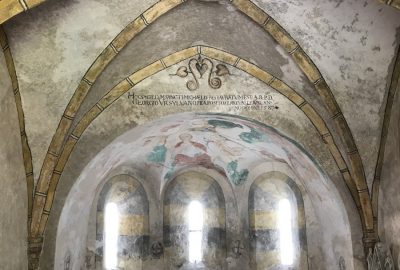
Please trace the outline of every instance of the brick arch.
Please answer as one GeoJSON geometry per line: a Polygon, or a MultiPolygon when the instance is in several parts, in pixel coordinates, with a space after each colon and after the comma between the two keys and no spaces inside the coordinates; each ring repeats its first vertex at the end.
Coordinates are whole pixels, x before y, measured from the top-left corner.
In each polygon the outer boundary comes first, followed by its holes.
{"type": "Polygon", "coordinates": [[[395,8],[400,9],[400,0],[377,0],[380,2],[387,5],[391,6],[395,8]]]}
{"type": "MultiPolygon", "coordinates": [[[[322,137],[326,141],[344,179],[351,192],[361,214],[366,243],[374,243],[376,238],[370,197],[365,177],[362,161],[350,129],[332,92],[319,70],[310,58],[301,47],[282,26],[250,0],[231,0],[232,5],[249,17],[275,39],[280,46],[292,56],[294,60],[315,88],[328,110],[339,134],[346,147],[346,152],[350,166],[347,165],[335,143],[325,123],[315,110],[299,95],[287,85],[267,72],[244,60],[221,51],[208,47],[203,47],[205,50],[204,55],[231,65],[244,65],[241,69],[263,81],[292,100],[310,119],[322,137]],[[231,63],[232,58],[239,59],[238,63],[231,63]]],[[[191,50],[197,50],[190,48],[164,58],[134,73],[115,87],[96,104],[81,120],[72,133],[72,137],[68,135],[77,112],[85,99],[93,84],[102,72],[130,40],[165,13],[182,4],[186,0],[161,0],[147,10],[125,27],[103,51],[86,72],[74,93],[65,110],[50,144],[44,160],[34,195],[31,227],[32,241],[40,243],[50,211],[55,191],[59,177],[72,149],[79,137],[73,134],[80,135],[91,121],[117,98],[118,94],[128,90],[136,83],[149,76],[163,69],[176,60],[184,61],[185,52],[190,58],[191,50]]]]}
{"type": "MultiPolygon", "coordinates": [[[[236,56],[221,50],[210,47],[202,46],[195,46],[177,52],[167,56],[130,75],[115,86],[98,101],[82,118],[69,136],[61,153],[60,158],[56,166],[56,170],[52,175],[52,180],[50,183],[49,194],[44,209],[44,215],[50,211],[55,192],[59,178],[70,155],[79,139],[88,126],[109,106],[124,94],[145,79],[167,68],[184,60],[198,55],[199,54],[233,66],[253,76],[262,81],[286,97],[300,109],[304,112],[328,146],[332,155],[338,166],[338,170],[342,172],[343,178],[353,195],[357,195],[356,188],[352,182],[351,176],[348,172],[347,166],[331,134],[324,121],[309,103],[286,84],[277,78],[253,64],[236,56]]],[[[41,228],[44,228],[47,217],[42,220],[41,228]]],[[[356,204],[359,206],[359,198],[355,197],[356,204]]]]}
{"type": "MultiPolygon", "coordinates": [[[[24,162],[25,174],[27,186],[28,212],[28,226],[31,220],[34,183],[32,156],[31,150],[29,145],[29,141],[26,133],[25,126],[25,119],[20,90],[19,87],[18,80],[12,55],[8,40],[6,34],[0,25],[0,43],[2,51],[4,55],[7,67],[11,80],[14,93],[15,103],[17,110],[21,139],[23,160],[24,162]]],[[[29,233],[29,226],[28,231],[29,233]]]]}
{"type": "MultiPolygon", "coordinates": [[[[2,2],[5,2],[0,4],[0,24],[4,23],[5,22],[15,16],[23,12],[25,12],[41,4],[47,0],[7,0],[2,2]]],[[[400,9],[400,0],[377,0],[380,2],[387,5],[391,6],[395,8],[400,9]]]]}

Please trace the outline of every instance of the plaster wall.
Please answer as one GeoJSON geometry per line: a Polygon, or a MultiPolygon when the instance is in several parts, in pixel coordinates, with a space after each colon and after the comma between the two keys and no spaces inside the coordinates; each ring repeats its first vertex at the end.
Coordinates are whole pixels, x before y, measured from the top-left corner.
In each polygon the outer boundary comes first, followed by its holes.
{"type": "Polygon", "coordinates": [[[382,171],[379,195],[379,234],[381,241],[388,245],[392,252],[395,264],[397,268],[395,269],[400,269],[400,196],[399,192],[400,184],[400,112],[399,108],[400,106],[400,83],[397,87],[397,91],[394,100],[386,145],[384,161],[382,171]]]}
{"type": "MultiPolygon", "coordinates": [[[[73,186],[65,204],[59,220],[55,263],[55,269],[60,269],[66,250],[70,250],[74,265],[82,265],[88,230],[88,218],[90,214],[92,201],[97,187],[103,179],[107,179],[116,173],[142,171],[148,166],[142,156],[144,151],[138,146],[151,134],[154,138],[155,130],[164,129],[165,124],[169,128],[173,122],[168,122],[174,117],[169,117],[163,125],[160,121],[139,127],[125,134],[116,140],[97,155],[84,170],[73,186]],[[79,214],[73,210],[80,208],[79,214]]],[[[310,261],[311,269],[336,269],[340,255],[345,257],[348,269],[362,269],[356,264],[357,259],[352,257],[351,248],[351,230],[347,214],[332,182],[325,178],[317,168],[309,164],[310,160],[292,147],[284,144],[288,151],[294,155],[291,159],[295,164],[297,159],[303,165],[294,165],[295,172],[291,173],[286,169],[285,173],[290,173],[291,177],[299,179],[299,185],[301,184],[310,198],[305,198],[306,209],[312,213],[312,209],[316,211],[317,221],[310,217],[308,221],[311,229],[315,226],[322,231],[312,230],[307,235],[312,243],[317,245],[314,250],[322,252],[311,254],[310,261]]],[[[234,184],[234,189],[237,195],[240,218],[247,219],[248,213],[245,201],[251,184],[250,180],[243,185],[234,184]]],[[[258,164],[261,166],[248,168],[252,175],[248,178],[254,180],[260,173],[260,169],[283,171],[277,164],[273,164],[269,166],[265,164],[258,164]]],[[[149,181],[163,181],[165,171],[161,168],[155,169],[150,169],[149,173],[145,174],[149,181]]],[[[186,114],[178,117],[180,123],[187,123],[184,121],[195,121],[195,114],[186,114]]],[[[232,269],[244,269],[236,268],[238,259],[231,258],[232,269]]],[[[279,145],[271,148],[272,153],[280,155],[279,145]]],[[[177,133],[172,129],[169,133],[176,137],[177,133]]],[[[244,226],[242,232],[246,232],[248,227],[244,226]]],[[[246,163],[250,158],[243,159],[246,163]]],[[[179,132],[186,132],[185,128],[179,132]]],[[[169,167],[167,158],[166,167],[169,167]]]]}
{"type": "Polygon", "coordinates": [[[27,254],[27,191],[23,161],[20,135],[20,131],[18,123],[17,111],[11,82],[3,53],[1,51],[0,56],[0,120],[0,181],[2,188],[2,193],[0,197],[0,263],[1,269],[8,270],[24,270],[28,268],[27,254]]]}
{"type": "MultiPolygon", "coordinates": [[[[150,25],[134,39],[120,52],[99,77],[92,87],[87,98],[78,112],[75,122],[86,112],[108,91],[127,76],[161,58],[178,51],[196,45],[206,45],[226,51],[255,64],[282,80],[304,97],[319,113],[336,139],[339,149],[343,149],[342,143],[335,129],[333,120],[318,96],[316,96],[315,90],[288,53],[284,52],[274,40],[260,27],[226,1],[207,3],[203,1],[190,1],[172,10],[150,25]]],[[[165,88],[165,82],[175,78],[164,79],[162,88],[165,88]]],[[[173,89],[164,93],[174,93],[173,89]]],[[[248,83],[245,87],[249,87],[252,83],[248,83]]],[[[170,70],[172,75],[176,70],[170,70]]],[[[168,88],[159,90],[164,92],[168,88]]],[[[343,151],[343,157],[347,157],[343,151]]]]}
{"type": "MultiPolygon", "coordinates": [[[[353,133],[363,160],[368,181],[372,182],[383,112],[383,99],[389,66],[393,58],[396,45],[395,35],[400,21],[395,9],[380,4],[375,0],[325,1],[308,0],[304,1],[258,1],[256,3],[287,29],[317,64],[336,96],[353,133]]],[[[49,1],[36,8],[7,21],[6,27],[14,57],[27,119],[26,129],[31,142],[34,165],[34,172],[37,179],[45,153],[65,106],[86,70],[117,33],[126,25],[156,1],[126,1],[82,0],[80,1],[49,1]]],[[[137,50],[164,54],[181,46],[180,40],[193,44],[208,44],[223,48],[235,47],[261,66],[273,59],[275,74],[299,89],[303,89],[312,96],[313,92],[284,53],[278,48],[267,48],[261,43],[265,38],[258,35],[258,31],[251,32],[252,36],[248,39],[238,28],[246,28],[246,23],[227,16],[218,18],[212,10],[224,9],[232,14],[236,12],[227,1],[197,1],[191,0],[181,6],[191,5],[195,7],[190,14],[181,11],[175,20],[156,30],[144,29],[156,32],[162,38],[137,50]],[[201,13],[200,5],[211,7],[210,15],[201,13]]],[[[136,65],[142,63],[140,58],[130,58],[136,65]]],[[[114,69],[112,75],[120,76],[114,69]]]]}
{"type": "Polygon", "coordinates": [[[16,68],[26,120],[26,131],[30,142],[33,159],[34,175],[37,180],[45,154],[59,121],[68,102],[86,71],[105,47],[127,24],[156,2],[155,0],[126,1],[122,0],[115,1],[99,0],[101,1],[83,0],[81,1],[49,1],[40,6],[10,20],[5,26],[16,68]]]}
{"type": "Polygon", "coordinates": [[[321,1],[317,0],[295,1],[285,1],[275,0],[271,1],[255,0],[255,2],[274,17],[300,44],[320,70],[335,96],[352,132],[362,159],[369,188],[371,188],[380,140],[380,134],[385,106],[384,100],[387,86],[391,78],[391,71],[399,41],[400,17],[397,10],[391,7],[382,5],[378,1],[368,0],[364,1],[354,0],[339,0],[321,1]]]}
{"type": "MultiPolygon", "coordinates": [[[[297,107],[268,86],[242,71],[229,67],[231,76],[224,78],[221,88],[217,90],[211,89],[203,80],[197,93],[208,95],[216,95],[215,90],[225,94],[242,94],[249,93],[262,95],[267,94],[272,95],[275,103],[280,109],[265,111],[239,111],[232,108],[221,106],[163,106],[154,107],[135,105],[132,101],[131,95],[174,94],[187,94],[189,90],[185,87],[187,79],[176,76],[172,76],[180,66],[187,65],[187,60],[152,76],[135,86],[134,90],[127,93],[105,110],[89,127],[83,135],[67,164],[58,186],[56,199],[49,220],[49,225],[46,231],[43,257],[41,261],[42,269],[53,269],[55,244],[60,215],[68,194],[84,168],[97,154],[113,140],[128,130],[164,116],[180,112],[196,111],[201,112],[218,112],[243,115],[275,127],[291,137],[302,145],[319,163],[337,189],[338,194],[344,202],[343,206],[349,214],[348,216],[351,229],[351,236],[353,243],[355,269],[363,269],[361,261],[363,257],[359,216],[341,176],[327,148],[311,123],[297,107]]],[[[322,242],[317,238],[309,240],[314,246],[316,255],[322,249],[320,245],[325,246],[327,251],[334,244],[329,241],[322,242]]],[[[315,229],[320,223],[328,226],[334,223],[331,219],[322,219],[310,225],[315,229]]],[[[336,265],[338,259],[332,256],[331,261],[332,265],[336,265]]],[[[153,175],[147,175],[144,179],[151,179],[153,175]]],[[[344,239],[338,239],[339,247],[344,239]]],[[[316,192],[315,196],[322,199],[316,192]]],[[[315,207],[321,207],[317,203],[315,207]]]]}

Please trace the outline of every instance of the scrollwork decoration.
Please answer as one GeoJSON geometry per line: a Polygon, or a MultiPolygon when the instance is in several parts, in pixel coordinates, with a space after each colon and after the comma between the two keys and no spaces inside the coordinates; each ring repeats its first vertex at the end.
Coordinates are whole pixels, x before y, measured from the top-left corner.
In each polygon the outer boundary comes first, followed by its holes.
{"type": "Polygon", "coordinates": [[[210,87],[214,89],[219,89],[222,85],[222,81],[220,77],[228,75],[231,75],[228,68],[223,64],[219,64],[215,65],[213,61],[207,58],[202,58],[200,54],[197,58],[193,58],[189,60],[188,66],[182,66],[177,69],[176,73],[170,75],[178,76],[184,78],[191,74],[193,79],[187,81],[186,86],[190,91],[194,91],[198,89],[200,85],[200,81],[206,73],[208,75],[207,80],[210,87]]]}

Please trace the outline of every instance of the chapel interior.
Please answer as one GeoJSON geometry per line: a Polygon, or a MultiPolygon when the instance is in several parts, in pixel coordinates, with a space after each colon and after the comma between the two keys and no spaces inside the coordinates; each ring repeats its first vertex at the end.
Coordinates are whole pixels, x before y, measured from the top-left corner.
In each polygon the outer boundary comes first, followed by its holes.
{"type": "Polygon", "coordinates": [[[2,193],[0,197],[0,270],[6,270],[289,270],[400,270],[400,0],[0,0],[0,177],[2,193]]]}

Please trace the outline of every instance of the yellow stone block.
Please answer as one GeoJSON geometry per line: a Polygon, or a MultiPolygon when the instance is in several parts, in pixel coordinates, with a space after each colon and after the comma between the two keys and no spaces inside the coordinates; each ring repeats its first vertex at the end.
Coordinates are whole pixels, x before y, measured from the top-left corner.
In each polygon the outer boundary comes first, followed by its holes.
{"type": "Polygon", "coordinates": [[[149,230],[148,217],[147,215],[120,215],[119,218],[119,234],[121,235],[130,236],[134,236],[147,235],[149,230]]]}
{"type": "Polygon", "coordinates": [[[325,123],[321,117],[314,109],[311,105],[308,103],[301,107],[301,109],[308,117],[313,124],[317,129],[320,134],[321,135],[329,133],[329,131],[325,123]]]}
{"type": "Polygon", "coordinates": [[[40,175],[38,184],[36,188],[36,192],[45,193],[47,193],[48,188],[53,171],[56,165],[57,159],[58,158],[52,155],[48,154],[47,154],[43,163],[42,169],[40,175]]]}
{"type": "Polygon", "coordinates": [[[24,11],[24,9],[23,7],[18,0],[1,0],[0,3],[0,24],[4,23],[6,21],[10,18],[24,11]]]}
{"type": "Polygon", "coordinates": [[[183,225],[187,224],[188,220],[187,214],[186,211],[187,207],[181,205],[171,204],[169,205],[165,205],[163,209],[164,209],[163,215],[164,217],[164,225],[171,226],[183,225]]]}
{"type": "Polygon", "coordinates": [[[255,230],[266,229],[277,229],[278,227],[278,219],[277,212],[275,211],[250,211],[249,224],[251,229],[255,230]]]}
{"type": "Polygon", "coordinates": [[[98,102],[100,106],[104,109],[107,107],[121,96],[132,88],[132,85],[126,80],[124,80],[118,84],[113,88],[98,102]]]}
{"type": "Polygon", "coordinates": [[[82,80],[81,80],[70,101],[65,111],[65,115],[69,116],[70,118],[74,117],[77,111],[82,103],[83,100],[86,96],[88,92],[91,87],[88,83],[82,80]]]}
{"type": "Polygon", "coordinates": [[[191,47],[175,53],[174,53],[162,59],[162,60],[165,64],[167,68],[168,67],[187,59],[194,56],[198,54],[197,49],[197,47],[191,47]]]}
{"type": "Polygon", "coordinates": [[[297,42],[288,34],[284,28],[279,25],[276,21],[271,18],[268,22],[264,27],[265,30],[289,53],[293,52],[298,46],[297,42]]]}
{"type": "Polygon", "coordinates": [[[391,6],[396,7],[394,8],[400,9],[400,0],[393,0],[391,4],[391,6]]]}
{"type": "Polygon", "coordinates": [[[57,154],[60,154],[60,152],[64,142],[65,136],[67,133],[72,124],[72,120],[67,118],[63,116],[60,121],[57,129],[49,148],[49,152],[57,154]]]}
{"type": "Polygon", "coordinates": [[[46,0],[25,0],[25,1],[27,4],[28,8],[32,8],[44,2],[46,0]]]}
{"type": "Polygon", "coordinates": [[[256,22],[261,25],[266,21],[269,16],[261,9],[255,5],[255,4],[248,0],[233,0],[232,2],[240,11],[244,13],[251,18],[256,22]]]}
{"type": "Polygon", "coordinates": [[[143,16],[148,24],[149,24],[153,22],[162,15],[177,6],[181,4],[182,4],[182,0],[161,0],[154,5],[143,13],[143,16]]]}
{"type": "Polygon", "coordinates": [[[203,55],[214,59],[228,64],[230,65],[234,65],[238,59],[238,57],[226,52],[210,47],[202,46],[201,49],[202,47],[201,51],[203,55]]]}
{"type": "Polygon", "coordinates": [[[315,87],[325,104],[332,116],[335,115],[340,112],[339,106],[338,105],[330,89],[325,80],[320,80],[315,86],[315,87]]]}
{"type": "MultiPolygon", "coordinates": [[[[187,225],[188,223],[188,216],[187,207],[181,205],[172,204],[164,206],[164,225],[174,226],[187,225]]],[[[225,217],[226,213],[224,208],[205,208],[203,214],[203,223],[204,227],[225,228],[225,217]]]]}
{"type": "Polygon", "coordinates": [[[157,61],[138,71],[129,76],[129,79],[135,84],[136,84],[148,77],[164,69],[164,67],[161,61],[157,61]]]}
{"type": "Polygon", "coordinates": [[[94,106],[85,114],[79,122],[78,124],[73,131],[72,134],[77,137],[80,137],[85,130],[92,122],[101,112],[101,110],[96,106],[94,106]]]}
{"type": "Polygon", "coordinates": [[[142,259],[136,258],[129,258],[119,257],[118,260],[118,269],[131,270],[143,269],[142,264],[143,264],[142,259]]]}
{"type": "Polygon", "coordinates": [[[328,135],[330,136],[324,136],[324,139],[332,155],[336,162],[339,169],[339,170],[343,170],[347,168],[347,166],[343,157],[336,144],[335,143],[331,134],[328,135]]]}
{"type": "Polygon", "coordinates": [[[126,44],[131,40],[140,32],[146,27],[146,25],[142,18],[139,17],[125,27],[117,36],[112,42],[112,44],[116,49],[117,51],[121,51],[126,44]]]}
{"type": "Polygon", "coordinates": [[[77,140],[73,138],[69,137],[67,140],[63,150],[56,165],[55,170],[59,172],[62,172],[65,166],[67,161],[68,161],[69,157],[77,142],[77,140]]]}
{"type": "Polygon", "coordinates": [[[89,69],[85,75],[85,78],[89,81],[93,83],[97,78],[100,74],[116,55],[116,53],[113,48],[109,44],[98,57],[89,69]]]}
{"type": "MultiPolygon", "coordinates": [[[[149,219],[147,215],[119,215],[119,222],[118,229],[119,235],[128,236],[136,236],[147,235],[149,232],[149,219]]],[[[96,230],[97,234],[101,234],[104,233],[104,212],[97,212],[96,221],[97,219],[96,230]]]]}
{"type": "Polygon", "coordinates": [[[271,250],[269,251],[256,251],[255,260],[255,267],[254,269],[260,270],[271,269],[272,267],[280,264],[280,252],[277,250],[271,250]]]}
{"type": "MultiPolygon", "coordinates": [[[[3,28],[0,25],[0,44],[2,49],[6,47],[8,44],[7,36],[6,35],[3,28]]],[[[0,6],[1,8],[1,3],[0,6]]]]}
{"type": "Polygon", "coordinates": [[[216,228],[225,228],[225,223],[226,225],[225,218],[225,209],[223,208],[205,208],[204,211],[204,226],[216,228]]]}
{"type": "Polygon", "coordinates": [[[246,61],[241,59],[238,63],[236,67],[242,70],[260,80],[266,83],[267,83],[271,82],[274,77],[272,75],[265,71],[261,69],[257,66],[246,61]]]}
{"type": "Polygon", "coordinates": [[[313,83],[319,80],[322,76],[317,68],[312,61],[304,51],[300,48],[293,53],[293,57],[296,62],[311,82],[313,83]]]}
{"type": "Polygon", "coordinates": [[[274,79],[270,85],[271,87],[286,97],[296,105],[298,106],[299,105],[304,102],[304,100],[295,90],[291,88],[286,84],[278,79],[274,79]]]}

